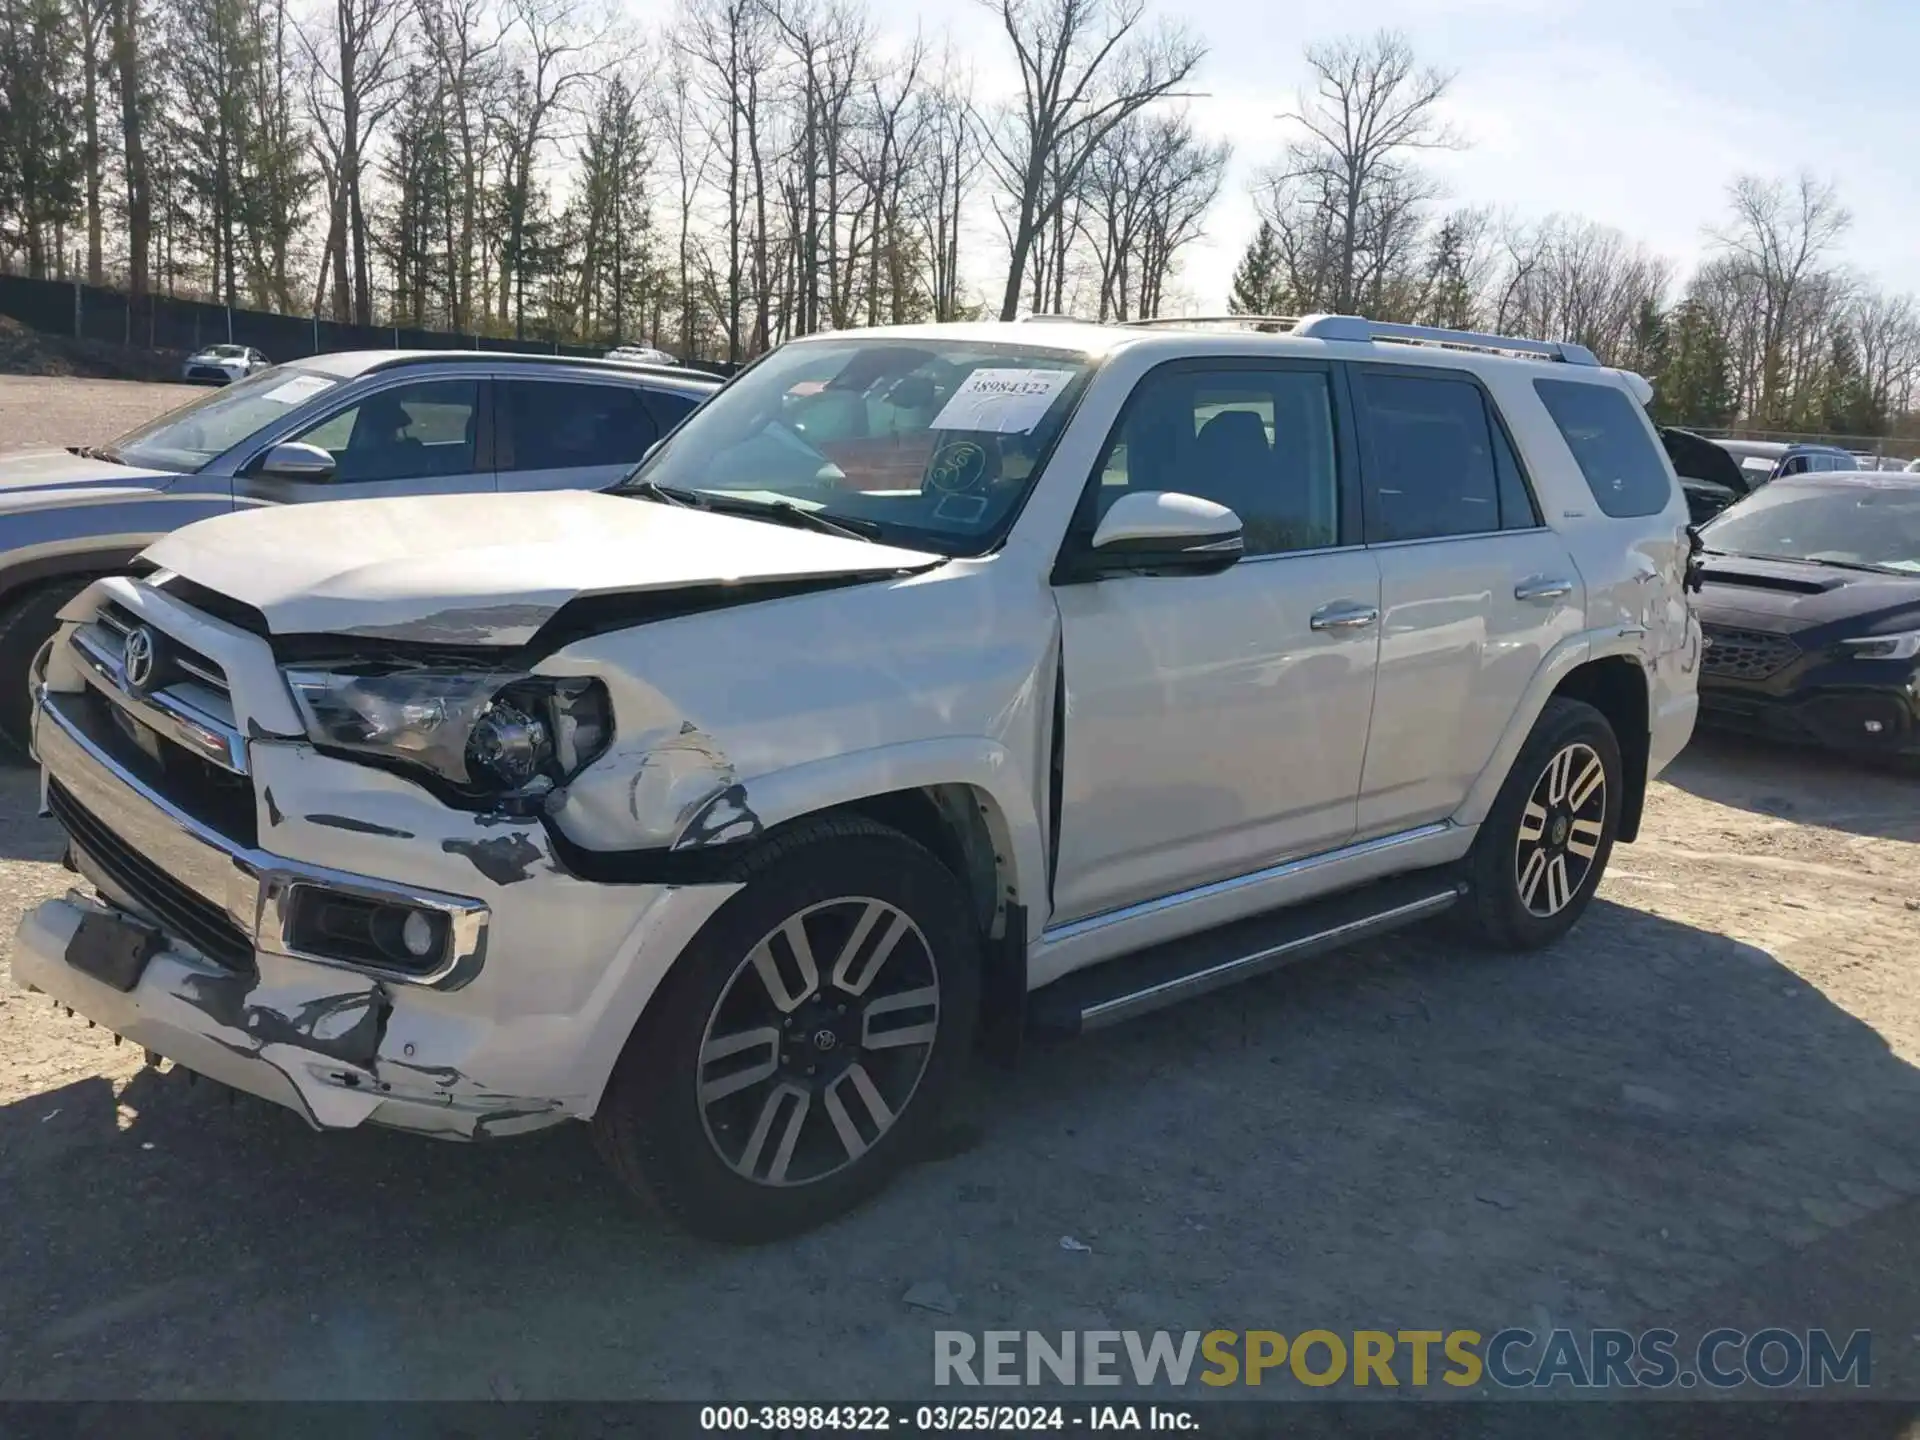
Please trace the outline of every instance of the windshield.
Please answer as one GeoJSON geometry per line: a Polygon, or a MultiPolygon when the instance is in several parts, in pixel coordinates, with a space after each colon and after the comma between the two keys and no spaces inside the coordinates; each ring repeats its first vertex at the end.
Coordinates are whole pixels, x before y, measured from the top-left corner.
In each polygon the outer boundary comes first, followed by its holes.
{"type": "Polygon", "coordinates": [[[130,465],[183,472],[195,472],[223,453],[287,414],[290,408],[338,385],[337,377],[281,367],[259,373],[193,401],[120,437],[105,449],[111,458],[130,465]]]}
{"type": "Polygon", "coordinates": [[[625,489],[647,484],[713,497],[714,503],[783,501],[830,519],[846,519],[888,543],[953,555],[981,554],[995,544],[1017,513],[1090,373],[1089,359],[1078,352],[968,341],[849,338],[792,343],[771,353],[706,402],[626,481],[625,489]]]}
{"type": "Polygon", "coordinates": [[[1862,483],[1816,488],[1772,485],[1735,505],[1701,528],[1702,539],[1709,549],[1737,555],[1821,562],[1920,574],[1920,487],[1862,483]]]}

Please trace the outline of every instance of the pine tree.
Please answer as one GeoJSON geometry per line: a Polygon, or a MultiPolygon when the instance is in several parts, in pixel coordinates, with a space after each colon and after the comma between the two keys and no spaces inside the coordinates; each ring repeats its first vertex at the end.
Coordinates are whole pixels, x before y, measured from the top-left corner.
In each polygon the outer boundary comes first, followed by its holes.
{"type": "Polygon", "coordinates": [[[1864,377],[1852,338],[1845,329],[1836,328],[1832,335],[1828,360],[1823,372],[1817,421],[1819,428],[1828,434],[1840,436],[1862,436],[1880,433],[1884,422],[1864,377]]]}
{"type": "Polygon", "coordinates": [[[1705,308],[1695,300],[1682,301],[1669,318],[1666,363],[1647,373],[1655,388],[1652,414],[1659,423],[1709,429],[1724,427],[1734,415],[1736,404],[1727,345],[1705,308]]]}
{"type": "Polygon", "coordinates": [[[1456,329],[1471,329],[1474,325],[1474,295],[1468,272],[1468,237],[1456,219],[1448,217],[1435,232],[1425,280],[1425,298],[1422,308],[1422,323],[1456,329]]]}
{"type": "Polygon", "coordinates": [[[1618,363],[1644,376],[1652,377],[1663,373],[1669,364],[1671,341],[1669,319],[1654,297],[1648,295],[1641,300],[1628,341],[1628,352],[1618,363]]]}
{"type": "Polygon", "coordinates": [[[82,172],[81,152],[75,142],[77,36],[70,16],[59,0],[9,0],[0,7],[0,242],[26,250],[28,274],[39,277],[51,274],[59,260],[57,240],[65,223],[79,213],[82,172]]]}
{"type": "Polygon", "coordinates": [[[1276,315],[1285,313],[1289,302],[1282,274],[1282,262],[1276,237],[1270,224],[1263,220],[1234,273],[1229,300],[1229,310],[1231,314],[1276,315]]]}

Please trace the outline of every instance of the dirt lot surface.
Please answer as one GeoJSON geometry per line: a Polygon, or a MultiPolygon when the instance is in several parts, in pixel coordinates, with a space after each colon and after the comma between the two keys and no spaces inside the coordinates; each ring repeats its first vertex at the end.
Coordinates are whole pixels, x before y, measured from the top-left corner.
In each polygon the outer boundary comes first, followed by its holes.
{"type": "Polygon", "coordinates": [[[62,446],[104,443],[145,420],[208,392],[204,387],[104,379],[76,379],[63,376],[0,374],[0,451],[19,446],[62,446]]]}
{"type": "MultiPolygon", "coordinates": [[[[1618,851],[1599,904],[1560,948],[1528,959],[1472,953],[1425,932],[1320,960],[1084,1041],[1029,1051],[1017,1066],[977,1071],[948,1157],[923,1163],[869,1209],[799,1242],[743,1253],[688,1240],[632,1210],[601,1172],[581,1127],[467,1147],[377,1132],[314,1135],[290,1115],[164,1070],[35,997],[0,989],[0,1181],[10,1237],[0,1268],[0,1397],[910,1397],[928,1390],[934,1328],[1367,1328],[1824,1325],[1875,1330],[1874,1389],[1920,1394],[1912,1340],[1920,1297],[1920,784],[1785,751],[1700,742],[1654,791],[1643,841],[1618,851]],[[958,1304],[951,1320],[902,1303],[921,1281],[946,1287],[958,1304]]],[[[11,770],[0,780],[0,937],[25,907],[66,887],[55,828],[32,817],[33,777],[11,770]]]]}

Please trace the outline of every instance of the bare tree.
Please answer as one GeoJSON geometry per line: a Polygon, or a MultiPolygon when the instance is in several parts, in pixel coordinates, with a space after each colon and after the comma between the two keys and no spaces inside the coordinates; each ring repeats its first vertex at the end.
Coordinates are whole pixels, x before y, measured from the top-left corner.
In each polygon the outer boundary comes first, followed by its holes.
{"type": "MultiPolygon", "coordinates": [[[[1015,319],[1036,242],[1053,225],[1057,253],[1064,212],[1096,147],[1122,120],[1180,88],[1204,56],[1204,48],[1176,27],[1142,33],[1142,0],[988,0],[996,11],[1018,67],[1022,92],[997,125],[987,130],[989,162],[1007,193],[1010,261],[999,318],[1015,319]]],[[[1055,291],[1065,279],[1056,266],[1055,291]]]]}
{"type": "Polygon", "coordinates": [[[980,136],[973,119],[973,108],[965,83],[953,78],[950,60],[942,79],[927,93],[925,146],[917,172],[914,197],[911,201],[926,258],[932,317],[939,322],[960,319],[960,221],[984,156],[980,136]]]}
{"type": "Polygon", "coordinates": [[[1391,31],[1309,47],[1305,57],[1315,79],[1285,118],[1303,132],[1262,179],[1257,197],[1263,217],[1271,224],[1285,256],[1292,302],[1304,308],[1375,314],[1408,305],[1422,230],[1421,208],[1435,195],[1434,186],[1410,161],[1417,152],[1456,147],[1460,142],[1442,122],[1437,109],[1452,79],[1447,73],[1418,65],[1406,38],[1391,31]]]}
{"type": "MultiPolygon", "coordinates": [[[[747,295],[747,264],[751,260],[756,283],[764,277],[766,201],[760,141],[764,124],[763,93],[772,61],[767,19],[759,0],[688,0],[677,44],[694,69],[707,100],[707,138],[719,162],[724,190],[724,276],[710,263],[703,263],[716,308],[724,323],[728,361],[739,361],[747,351],[741,323],[747,295]]],[[[756,284],[762,311],[767,303],[763,288],[756,284]]]]}
{"type": "Polygon", "coordinates": [[[1850,224],[1850,215],[1839,203],[1834,186],[1803,174],[1792,186],[1744,175],[1730,187],[1731,218],[1727,226],[1711,237],[1752,284],[1758,304],[1759,385],[1753,404],[1763,422],[1778,418],[1786,392],[1796,320],[1805,318],[1807,291],[1818,288],[1825,261],[1850,224]]]}
{"type": "Polygon", "coordinates": [[[445,237],[453,329],[464,331],[474,326],[476,310],[477,248],[492,136],[486,117],[498,108],[500,29],[493,19],[491,0],[415,0],[415,20],[427,57],[439,75],[438,97],[452,144],[456,192],[448,206],[453,220],[445,237]]]}
{"type": "Polygon", "coordinates": [[[1085,176],[1086,211],[1081,224],[1099,266],[1099,319],[1149,318],[1156,315],[1178,251],[1198,236],[1204,217],[1217,196],[1230,148],[1226,143],[1202,143],[1185,114],[1149,117],[1136,114],[1111,131],[1091,159],[1085,176]]]}
{"type": "Polygon", "coordinates": [[[109,0],[72,0],[74,24],[77,28],[82,79],[81,110],[85,216],[87,235],[86,273],[89,284],[100,285],[104,282],[104,232],[102,204],[104,148],[101,141],[102,91],[108,61],[109,31],[113,11],[109,0]]]}
{"type": "Polygon", "coordinates": [[[136,300],[148,293],[152,216],[150,180],[145,141],[145,117],[150,104],[144,79],[139,0],[111,0],[112,60],[118,83],[128,226],[129,288],[136,300]]]}
{"type": "Polygon", "coordinates": [[[1577,217],[1551,216],[1535,225],[1508,224],[1505,235],[1506,270],[1499,278],[1493,325],[1502,332],[1573,341],[1586,346],[1610,363],[1627,363],[1641,317],[1649,307],[1660,311],[1671,279],[1670,265],[1618,231],[1577,217]]]}
{"type": "Polygon", "coordinates": [[[550,128],[576,88],[608,72],[614,57],[602,52],[610,27],[585,13],[576,0],[511,0],[510,59],[506,84],[494,121],[502,141],[501,210],[501,291],[497,298],[499,319],[505,323],[511,310],[516,335],[524,334],[527,280],[545,268],[542,241],[535,233],[535,168],[543,147],[552,137],[550,128]]]}
{"type": "Polygon", "coordinates": [[[1920,380],[1920,314],[1911,295],[1892,296],[1876,290],[1866,290],[1856,297],[1849,316],[1865,387],[1876,412],[1884,418],[1911,409],[1920,380]]]}
{"type": "Polygon", "coordinates": [[[320,163],[329,180],[329,248],[334,262],[336,315],[340,314],[351,268],[350,309],[355,324],[372,323],[372,283],[369,262],[367,206],[364,179],[369,146],[375,131],[400,99],[402,0],[334,0],[319,32],[299,31],[309,70],[308,104],[320,135],[320,163]]]}

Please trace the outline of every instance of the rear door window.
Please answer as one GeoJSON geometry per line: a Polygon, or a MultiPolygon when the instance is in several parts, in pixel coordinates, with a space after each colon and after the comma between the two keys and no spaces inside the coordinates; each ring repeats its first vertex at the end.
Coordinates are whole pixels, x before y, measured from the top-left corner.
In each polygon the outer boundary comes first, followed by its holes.
{"type": "Polygon", "coordinates": [[[501,387],[511,449],[500,465],[501,470],[556,470],[637,465],[660,432],[639,389],[629,386],[551,381],[508,380],[501,387]]]}
{"type": "Polygon", "coordinates": [[[1645,517],[1666,509],[1673,487],[1669,472],[1642,411],[1628,394],[1609,385],[1537,378],[1534,388],[1572,453],[1601,511],[1613,518],[1645,517]]]}
{"type": "Polygon", "coordinates": [[[1365,534],[1370,544],[1497,532],[1502,529],[1502,491],[1506,491],[1515,529],[1536,523],[1517,463],[1478,386],[1470,380],[1442,374],[1418,375],[1356,365],[1352,373],[1361,400],[1360,427],[1364,466],[1365,534]]]}

